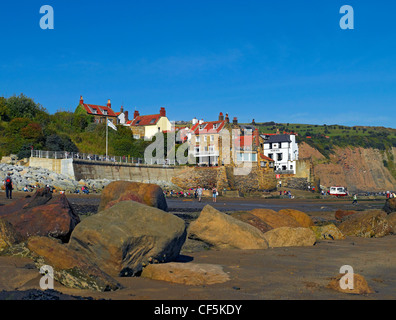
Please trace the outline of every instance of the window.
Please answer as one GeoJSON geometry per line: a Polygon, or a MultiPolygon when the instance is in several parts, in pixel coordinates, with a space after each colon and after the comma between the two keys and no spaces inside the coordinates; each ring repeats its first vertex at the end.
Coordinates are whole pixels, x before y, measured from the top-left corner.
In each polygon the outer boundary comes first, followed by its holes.
{"type": "Polygon", "coordinates": [[[204,142],[208,141],[207,140],[207,136],[204,136],[204,142]]]}
{"type": "Polygon", "coordinates": [[[293,170],[293,165],[290,165],[290,170],[293,170]]]}
{"type": "Polygon", "coordinates": [[[154,124],[156,122],[156,118],[153,118],[150,122],[150,124],[154,124]]]}
{"type": "Polygon", "coordinates": [[[199,153],[200,152],[200,148],[199,147],[195,147],[194,151],[195,149],[195,153],[199,153]]]}
{"type": "Polygon", "coordinates": [[[134,124],[137,125],[140,123],[140,120],[139,120],[134,124]]]}
{"type": "Polygon", "coordinates": [[[200,136],[196,136],[196,142],[200,142],[201,141],[200,136]]]}
{"type": "Polygon", "coordinates": [[[253,162],[257,162],[257,154],[256,153],[252,153],[251,156],[251,161],[253,162]]]}
{"type": "Polygon", "coordinates": [[[282,161],[283,157],[283,154],[281,153],[277,153],[277,161],[282,161]]]}
{"type": "Polygon", "coordinates": [[[211,135],[210,137],[210,141],[213,142],[214,140],[214,135],[211,135]]]}
{"type": "Polygon", "coordinates": [[[269,158],[273,159],[273,155],[274,154],[270,153],[268,155],[269,158]]]}
{"type": "Polygon", "coordinates": [[[136,134],[134,134],[133,137],[135,139],[140,139],[140,135],[136,134]]]}
{"type": "Polygon", "coordinates": [[[260,166],[262,167],[266,167],[266,163],[268,162],[265,161],[260,161],[260,166]]]}
{"type": "Polygon", "coordinates": [[[284,164],[284,166],[282,166],[282,170],[287,170],[287,168],[284,164]]]}

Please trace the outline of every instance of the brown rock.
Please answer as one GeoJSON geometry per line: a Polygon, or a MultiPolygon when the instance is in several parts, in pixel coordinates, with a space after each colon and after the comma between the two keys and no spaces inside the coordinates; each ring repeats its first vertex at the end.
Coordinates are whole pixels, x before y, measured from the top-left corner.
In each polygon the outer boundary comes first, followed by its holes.
{"type": "Polygon", "coordinates": [[[243,211],[236,211],[230,213],[230,216],[237,219],[241,221],[249,224],[255,227],[264,233],[274,228],[272,228],[272,227],[262,220],[249,212],[243,211]]]}
{"type": "Polygon", "coordinates": [[[294,218],[301,226],[301,227],[308,228],[314,225],[314,224],[311,218],[305,213],[301,211],[292,209],[283,209],[278,212],[278,213],[285,214],[289,216],[294,218]]]}
{"type": "Polygon", "coordinates": [[[273,228],[288,227],[292,227],[296,228],[301,226],[294,218],[287,214],[274,211],[275,210],[267,209],[255,209],[249,212],[259,218],[267,224],[273,228]]]}
{"type": "Polygon", "coordinates": [[[101,201],[99,206],[98,211],[102,211],[118,202],[130,200],[134,201],[153,207],[166,211],[168,210],[167,202],[162,189],[158,185],[152,184],[134,182],[124,181],[114,181],[109,184],[103,189],[101,197],[101,201]]]}
{"type": "Polygon", "coordinates": [[[391,226],[393,230],[393,234],[394,232],[396,235],[396,212],[395,212],[393,213],[392,213],[387,216],[387,220],[388,222],[391,226]]]}
{"type": "Polygon", "coordinates": [[[225,248],[244,249],[265,249],[269,247],[264,237],[264,235],[261,231],[247,223],[243,222],[215,209],[209,205],[206,205],[203,209],[198,218],[190,224],[188,231],[189,233],[189,238],[198,239],[203,241],[215,247],[223,249],[225,248]]]}
{"type": "Polygon", "coordinates": [[[264,234],[265,239],[268,241],[268,245],[273,248],[278,247],[284,247],[307,246],[311,246],[315,244],[316,240],[315,234],[311,229],[307,228],[298,227],[298,228],[285,227],[281,227],[269,231],[264,234]]]}
{"type": "Polygon", "coordinates": [[[370,238],[374,237],[376,238],[386,236],[392,232],[392,228],[387,219],[387,216],[385,212],[381,210],[368,210],[366,211],[360,212],[353,215],[339,225],[339,228],[342,233],[348,236],[355,236],[359,237],[370,238]]]}
{"type": "Polygon", "coordinates": [[[317,240],[338,240],[345,239],[345,237],[339,229],[333,224],[326,224],[328,225],[315,226],[311,226],[310,228],[314,233],[317,240]]]}
{"type": "Polygon", "coordinates": [[[347,217],[356,213],[358,211],[350,210],[344,210],[340,209],[335,212],[335,219],[339,221],[341,221],[345,219],[347,217]]]}
{"type": "Polygon", "coordinates": [[[22,239],[21,235],[17,233],[17,232],[14,228],[9,222],[5,220],[0,218],[0,252],[4,251],[4,250],[13,245],[21,241],[22,239]]]}
{"type": "MultiPolygon", "coordinates": [[[[42,258],[41,262],[37,267],[46,264],[52,267],[54,271],[54,279],[67,287],[82,289],[88,289],[100,291],[112,291],[121,288],[121,285],[114,279],[94,265],[88,262],[86,258],[79,253],[70,249],[66,244],[62,244],[56,240],[46,237],[32,237],[28,239],[27,246],[28,249],[42,258]]],[[[40,261],[38,258],[36,261],[40,261]]]]}
{"type": "Polygon", "coordinates": [[[369,287],[367,282],[364,277],[358,274],[354,274],[354,278],[353,279],[354,283],[353,285],[353,289],[342,289],[340,285],[340,281],[343,276],[346,276],[343,274],[339,274],[339,275],[331,279],[331,280],[327,286],[327,288],[328,288],[341,292],[351,294],[370,294],[375,292],[369,287]]]}
{"type": "Polygon", "coordinates": [[[151,264],[144,268],[141,277],[147,278],[181,284],[197,286],[217,284],[218,283],[223,283],[230,280],[229,275],[224,272],[222,267],[218,265],[210,264],[182,263],[166,263],[164,264],[151,264]]]}
{"type": "Polygon", "coordinates": [[[50,236],[61,240],[67,242],[73,229],[80,221],[79,217],[73,210],[64,194],[53,195],[45,188],[38,190],[33,197],[20,200],[0,208],[0,217],[10,222],[18,233],[25,239],[31,236],[50,236]]]}
{"type": "Polygon", "coordinates": [[[396,198],[391,198],[393,199],[387,199],[385,205],[383,209],[387,214],[389,214],[393,212],[396,212],[396,198]]]}

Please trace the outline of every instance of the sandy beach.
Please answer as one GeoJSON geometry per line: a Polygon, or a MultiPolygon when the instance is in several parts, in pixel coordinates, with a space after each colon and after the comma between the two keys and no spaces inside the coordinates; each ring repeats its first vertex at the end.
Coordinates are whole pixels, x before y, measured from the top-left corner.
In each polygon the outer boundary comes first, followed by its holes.
{"type": "MultiPolygon", "coordinates": [[[[312,247],[287,247],[262,250],[216,250],[193,246],[187,241],[177,261],[187,263],[205,263],[221,265],[230,278],[227,282],[206,286],[190,286],[136,277],[122,277],[116,278],[125,288],[112,292],[99,292],[71,289],[56,283],[54,289],[66,295],[97,299],[126,300],[288,300],[343,300],[347,299],[380,300],[394,300],[396,296],[396,257],[393,253],[396,243],[396,235],[391,235],[383,238],[371,239],[349,237],[345,240],[319,241],[312,247]],[[332,277],[336,276],[343,265],[351,265],[355,272],[364,276],[375,293],[366,295],[353,295],[336,292],[326,287],[332,277]]],[[[352,202],[345,200],[311,199],[266,199],[224,198],[220,197],[215,205],[209,199],[205,199],[200,204],[194,199],[168,199],[169,211],[185,218],[187,222],[193,220],[204,205],[209,204],[221,211],[246,210],[263,207],[279,210],[285,208],[293,208],[306,212],[315,221],[334,220],[334,212],[338,209],[350,209],[352,202]]],[[[40,274],[29,259],[0,256],[0,291],[4,290],[0,298],[7,298],[7,292],[39,289],[40,274]]],[[[69,195],[69,201],[82,217],[86,214],[92,214],[99,203],[100,195],[69,195]]],[[[358,210],[383,208],[384,200],[370,200],[359,202],[358,210]]],[[[27,195],[23,193],[15,193],[14,201],[27,195]]],[[[0,205],[4,205],[8,200],[0,194],[0,205]]]]}

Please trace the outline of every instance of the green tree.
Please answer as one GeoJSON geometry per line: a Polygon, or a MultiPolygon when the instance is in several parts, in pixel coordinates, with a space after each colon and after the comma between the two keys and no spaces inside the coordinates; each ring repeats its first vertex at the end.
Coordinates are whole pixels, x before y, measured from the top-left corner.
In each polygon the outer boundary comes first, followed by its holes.
{"type": "Polygon", "coordinates": [[[37,116],[43,115],[47,111],[39,104],[35,103],[32,99],[27,97],[23,93],[18,96],[13,96],[7,99],[7,103],[6,104],[9,111],[10,118],[26,118],[33,119],[37,116]]]}

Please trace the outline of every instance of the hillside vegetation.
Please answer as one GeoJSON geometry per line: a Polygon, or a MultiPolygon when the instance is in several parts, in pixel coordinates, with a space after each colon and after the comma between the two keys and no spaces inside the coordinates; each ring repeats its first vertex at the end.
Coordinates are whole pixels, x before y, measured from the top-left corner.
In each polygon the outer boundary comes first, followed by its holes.
{"type": "MultiPolygon", "coordinates": [[[[0,97],[0,156],[17,154],[19,159],[30,156],[31,148],[38,150],[78,152],[102,155],[106,153],[106,124],[95,124],[93,117],[88,115],[77,108],[75,112],[57,112],[53,114],[49,114],[46,109],[26,96],[22,94],[8,98],[0,97]]],[[[145,149],[150,142],[134,139],[131,130],[124,126],[117,126],[117,132],[109,128],[109,146],[108,151],[110,155],[119,156],[143,157],[145,149]]]]}

